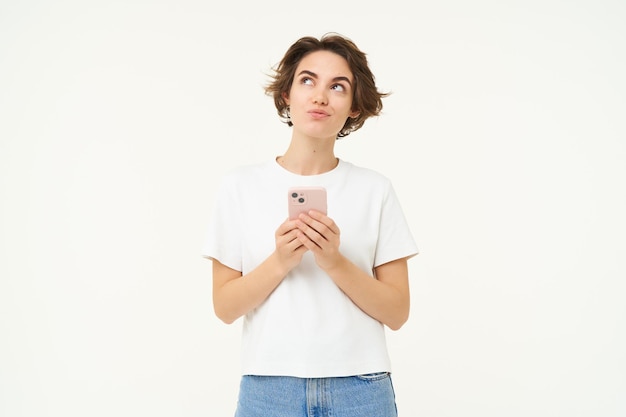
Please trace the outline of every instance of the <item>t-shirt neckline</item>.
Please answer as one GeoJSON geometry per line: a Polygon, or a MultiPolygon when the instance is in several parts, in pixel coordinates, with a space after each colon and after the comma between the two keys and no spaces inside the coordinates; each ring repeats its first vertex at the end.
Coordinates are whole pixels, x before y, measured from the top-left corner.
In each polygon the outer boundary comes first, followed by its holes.
{"type": "Polygon", "coordinates": [[[332,176],[341,171],[345,168],[346,164],[341,158],[337,158],[338,162],[336,166],[332,169],[328,171],[318,174],[309,175],[305,175],[297,174],[293,172],[288,170],[280,165],[276,157],[269,163],[273,166],[283,174],[298,178],[315,179],[319,179],[332,176]]]}

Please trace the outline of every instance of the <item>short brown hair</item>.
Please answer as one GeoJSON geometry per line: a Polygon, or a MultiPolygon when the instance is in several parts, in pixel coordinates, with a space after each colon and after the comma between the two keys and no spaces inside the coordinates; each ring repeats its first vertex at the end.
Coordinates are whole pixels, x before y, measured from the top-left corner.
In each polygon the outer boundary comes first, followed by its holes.
{"type": "Polygon", "coordinates": [[[334,33],[329,33],[324,35],[319,39],[309,36],[302,37],[291,45],[278,65],[273,68],[274,73],[271,77],[271,81],[265,88],[266,94],[273,97],[278,114],[284,122],[291,126],[292,124],[289,118],[288,107],[283,96],[289,94],[297,67],[301,60],[309,53],[322,50],[333,52],[346,59],[354,78],[354,84],[351,110],[359,112],[358,116],[354,118],[348,118],[342,129],[338,134],[338,138],[346,136],[362,127],[366,119],[373,116],[378,116],[382,109],[382,98],[390,94],[378,91],[374,76],[369,68],[365,53],[360,50],[353,41],[341,35],[334,33]]]}

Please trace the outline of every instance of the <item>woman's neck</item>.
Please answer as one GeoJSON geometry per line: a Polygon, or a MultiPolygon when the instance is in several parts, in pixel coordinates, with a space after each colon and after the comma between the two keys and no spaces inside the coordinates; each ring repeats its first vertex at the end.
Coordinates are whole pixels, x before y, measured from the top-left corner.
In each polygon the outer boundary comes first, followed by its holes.
{"type": "Polygon", "coordinates": [[[284,168],[293,173],[300,175],[318,175],[333,170],[338,164],[338,159],[334,154],[334,142],[324,141],[296,141],[292,139],[290,145],[284,155],[277,157],[277,162],[284,168]]]}

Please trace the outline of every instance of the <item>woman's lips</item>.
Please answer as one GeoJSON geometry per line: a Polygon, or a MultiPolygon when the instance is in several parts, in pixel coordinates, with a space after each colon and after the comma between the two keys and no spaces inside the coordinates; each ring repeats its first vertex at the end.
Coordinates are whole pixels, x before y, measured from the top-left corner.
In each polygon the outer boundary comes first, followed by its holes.
{"type": "Polygon", "coordinates": [[[330,115],[326,112],[322,110],[311,110],[308,112],[313,118],[317,119],[321,119],[329,116],[330,115]]]}

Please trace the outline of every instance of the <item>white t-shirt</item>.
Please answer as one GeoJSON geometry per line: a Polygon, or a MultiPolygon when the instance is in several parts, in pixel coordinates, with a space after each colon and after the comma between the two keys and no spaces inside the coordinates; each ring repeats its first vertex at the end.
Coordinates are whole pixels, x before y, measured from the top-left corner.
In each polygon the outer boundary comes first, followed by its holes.
{"type": "MultiPolygon", "coordinates": [[[[319,175],[301,176],[285,170],[276,161],[238,168],[224,176],[219,187],[203,255],[241,272],[245,275],[266,259],[275,249],[275,231],[287,218],[287,189],[293,186],[324,186],[328,195],[328,216],[334,220],[341,232],[340,252],[373,278],[373,268],[390,261],[415,255],[418,251],[390,181],[378,173],[341,160],[335,169],[319,175]]],[[[316,264],[311,253],[307,252],[298,266],[291,271],[263,303],[244,317],[242,340],[242,374],[247,375],[278,375],[308,378],[358,375],[373,372],[391,371],[384,326],[357,307],[316,264]]]]}

